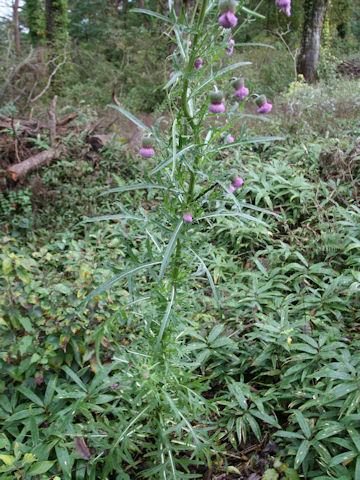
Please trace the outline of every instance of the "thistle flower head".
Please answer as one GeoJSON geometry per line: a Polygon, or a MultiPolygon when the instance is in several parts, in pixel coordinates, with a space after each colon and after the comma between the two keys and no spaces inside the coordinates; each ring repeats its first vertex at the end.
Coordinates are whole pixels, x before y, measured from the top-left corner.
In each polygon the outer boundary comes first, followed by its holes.
{"type": "Polygon", "coordinates": [[[244,100],[247,95],[248,95],[249,91],[248,87],[242,86],[238,88],[235,93],[235,97],[240,99],[243,100],[244,100]]]}
{"type": "Polygon", "coordinates": [[[146,158],[150,158],[154,156],[155,155],[155,151],[153,147],[154,143],[154,142],[153,138],[149,137],[143,137],[142,142],[142,147],[140,150],[140,155],[146,158]]]}
{"type": "Polygon", "coordinates": [[[225,110],[225,106],[223,102],[223,93],[220,91],[213,91],[209,93],[210,102],[209,109],[210,113],[223,113],[225,110]]]}
{"type": "Polygon", "coordinates": [[[230,56],[232,55],[234,50],[235,40],[231,39],[230,39],[228,43],[228,46],[226,47],[227,55],[230,56]]]}
{"type": "Polygon", "coordinates": [[[291,0],[275,0],[275,5],[288,16],[292,15],[291,14],[291,0]]]}
{"type": "Polygon", "coordinates": [[[268,102],[266,97],[265,95],[261,95],[256,99],[256,103],[259,107],[257,111],[257,113],[261,114],[265,114],[269,113],[272,109],[272,104],[268,102]]]}
{"type": "Polygon", "coordinates": [[[194,220],[193,219],[191,212],[185,212],[183,215],[183,220],[186,222],[190,223],[194,220]]]}
{"type": "Polygon", "coordinates": [[[220,2],[220,10],[221,14],[218,20],[218,23],[224,28],[229,29],[237,25],[238,20],[234,13],[236,9],[238,3],[234,0],[224,0],[220,2]]]}
{"type": "Polygon", "coordinates": [[[194,61],[194,65],[197,70],[200,70],[201,69],[203,65],[203,61],[202,58],[198,58],[194,61]]]}
{"type": "Polygon", "coordinates": [[[235,175],[232,178],[232,185],[236,188],[237,188],[243,185],[244,181],[242,178],[235,175]]]}

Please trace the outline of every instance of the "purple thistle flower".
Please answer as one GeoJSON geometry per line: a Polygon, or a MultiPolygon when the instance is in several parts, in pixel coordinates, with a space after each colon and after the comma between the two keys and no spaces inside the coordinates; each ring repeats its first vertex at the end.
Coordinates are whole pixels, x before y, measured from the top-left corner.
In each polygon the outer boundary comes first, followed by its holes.
{"type": "Polygon", "coordinates": [[[145,148],[147,147],[144,147],[140,149],[140,155],[146,158],[150,158],[154,156],[155,154],[155,152],[153,148],[151,147],[145,148]]]}
{"type": "Polygon", "coordinates": [[[233,181],[232,185],[236,188],[237,188],[243,185],[244,181],[241,177],[236,177],[233,181]]]}
{"type": "Polygon", "coordinates": [[[154,140],[151,138],[147,137],[143,137],[142,142],[142,147],[140,150],[140,155],[146,158],[150,158],[154,156],[155,154],[154,147],[153,149],[154,140]]]}
{"type": "Polygon", "coordinates": [[[225,112],[225,106],[223,102],[223,93],[219,91],[214,91],[209,93],[210,100],[211,102],[209,106],[209,112],[214,113],[221,113],[225,112]]]}
{"type": "Polygon", "coordinates": [[[203,65],[203,61],[202,58],[199,58],[194,61],[194,65],[197,70],[200,70],[201,69],[203,65]]]}
{"type": "Polygon", "coordinates": [[[238,20],[234,13],[230,10],[226,10],[228,11],[223,12],[221,16],[218,18],[218,22],[223,28],[228,29],[232,28],[233,27],[237,25],[238,20]]]}
{"type": "Polygon", "coordinates": [[[265,95],[260,95],[256,100],[256,102],[259,107],[257,111],[257,113],[261,114],[265,114],[269,113],[272,109],[272,104],[268,102],[265,95]]]}
{"type": "Polygon", "coordinates": [[[183,220],[186,222],[191,223],[193,221],[192,214],[189,212],[185,212],[183,215],[183,220]]]}
{"type": "Polygon", "coordinates": [[[217,114],[217,113],[221,113],[225,112],[225,106],[223,102],[220,103],[212,104],[209,105],[209,112],[217,114]]]}
{"type": "Polygon", "coordinates": [[[233,193],[235,192],[235,187],[232,185],[230,185],[229,190],[232,194],[233,193]]]}
{"type": "Polygon", "coordinates": [[[243,85],[244,86],[239,86],[241,87],[237,89],[235,93],[235,97],[240,99],[243,100],[244,100],[247,95],[248,95],[249,91],[249,89],[243,85]]]}
{"type": "Polygon", "coordinates": [[[291,14],[291,0],[275,0],[275,5],[288,16],[292,15],[291,14]]]}
{"type": "Polygon", "coordinates": [[[229,144],[234,142],[235,141],[234,136],[233,138],[230,134],[227,139],[227,143],[229,144]]]}
{"type": "Polygon", "coordinates": [[[226,49],[228,57],[232,55],[234,50],[235,41],[236,40],[230,39],[228,43],[228,45],[226,49]]]}
{"type": "Polygon", "coordinates": [[[261,114],[265,114],[269,113],[272,109],[272,104],[267,102],[262,105],[261,105],[257,111],[257,113],[261,114]]]}

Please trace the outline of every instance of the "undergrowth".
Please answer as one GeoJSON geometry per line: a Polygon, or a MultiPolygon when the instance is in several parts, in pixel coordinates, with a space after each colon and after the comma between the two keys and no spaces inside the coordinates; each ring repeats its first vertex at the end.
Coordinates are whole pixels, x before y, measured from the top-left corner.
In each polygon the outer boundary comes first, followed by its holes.
{"type": "MultiPolygon", "coordinates": [[[[357,163],[349,175],[337,178],[321,176],[320,154],[325,144],[332,149],[333,144],[312,134],[313,110],[304,106],[309,101],[314,109],[316,87],[301,87],[293,101],[305,130],[295,137],[295,122],[288,124],[286,141],[277,139],[247,143],[245,135],[232,147],[214,128],[208,139],[207,165],[196,163],[198,152],[193,150],[188,164],[173,164],[176,133],[179,127],[182,149],[190,139],[191,122],[177,110],[172,134],[168,137],[152,130],[163,151],[159,169],[153,160],[137,169],[138,157],[126,158],[120,145],[110,145],[96,161],[70,161],[70,157],[47,167],[37,188],[4,194],[1,210],[3,233],[1,241],[0,356],[0,441],[1,479],[34,478],[41,480],[168,478],[236,478],[257,475],[266,478],[352,479],[360,476],[360,413],[359,372],[360,212],[354,186],[360,181],[357,163]],[[194,171],[200,178],[192,191],[194,222],[183,229],[181,203],[189,191],[189,179],[194,171]],[[246,180],[234,199],[211,182],[226,181],[229,166],[246,180]],[[156,180],[144,191],[128,185],[146,185],[156,180]],[[106,186],[114,192],[100,196],[106,186]]],[[[356,131],[344,131],[343,155],[356,145],[356,131]]],[[[340,105],[339,99],[330,96],[330,85],[326,105],[340,105]]],[[[275,120],[270,128],[287,124],[280,114],[275,120]]],[[[178,40],[183,48],[188,48],[180,35],[178,40]]],[[[317,125],[318,131],[332,126],[317,125]]]]}

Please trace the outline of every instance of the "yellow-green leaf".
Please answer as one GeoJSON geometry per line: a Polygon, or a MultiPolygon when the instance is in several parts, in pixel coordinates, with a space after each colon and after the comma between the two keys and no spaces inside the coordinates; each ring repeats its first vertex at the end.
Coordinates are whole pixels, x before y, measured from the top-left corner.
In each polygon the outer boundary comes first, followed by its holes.
{"type": "Polygon", "coordinates": [[[15,457],[11,455],[1,454],[0,455],[0,460],[2,460],[6,465],[10,465],[15,462],[15,457]]]}

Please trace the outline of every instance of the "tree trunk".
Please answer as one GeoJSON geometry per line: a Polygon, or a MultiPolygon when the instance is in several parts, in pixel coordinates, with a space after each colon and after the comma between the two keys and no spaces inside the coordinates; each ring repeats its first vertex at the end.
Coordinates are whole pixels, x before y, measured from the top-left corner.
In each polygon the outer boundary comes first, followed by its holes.
{"type": "Polygon", "coordinates": [[[310,83],[314,81],[319,54],[321,36],[327,9],[329,5],[329,0],[305,0],[304,5],[304,21],[301,46],[301,49],[298,62],[298,73],[302,74],[306,81],[310,83]]]}
{"type": "Polygon", "coordinates": [[[67,27],[68,23],[67,4],[67,0],[45,0],[45,10],[46,32],[46,37],[48,44],[59,46],[62,46],[67,40],[67,27]]]}
{"type": "Polygon", "coordinates": [[[15,0],[13,4],[13,12],[14,32],[14,39],[16,56],[19,57],[20,53],[20,41],[19,20],[19,0],[15,0]]]}

